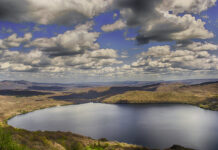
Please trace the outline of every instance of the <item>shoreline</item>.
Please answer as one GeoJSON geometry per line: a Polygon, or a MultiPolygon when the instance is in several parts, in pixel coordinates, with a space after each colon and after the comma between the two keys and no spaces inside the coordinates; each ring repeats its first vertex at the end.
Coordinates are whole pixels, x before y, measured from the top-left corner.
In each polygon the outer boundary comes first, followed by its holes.
{"type": "MultiPolygon", "coordinates": [[[[66,142],[74,141],[80,145],[82,145],[81,144],[87,148],[88,147],[94,147],[98,148],[110,146],[111,147],[119,147],[124,150],[126,149],[124,148],[130,148],[130,147],[134,150],[142,149],[143,150],[150,150],[140,145],[130,144],[126,143],[117,141],[108,141],[108,140],[104,138],[100,139],[94,139],[90,137],[84,136],[86,135],[76,134],[71,132],[53,131],[31,131],[24,129],[17,128],[12,126],[8,124],[8,120],[16,116],[22,115],[43,109],[47,109],[57,107],[73,105],[78,105],[76,104],[67,102],[69,103],[67,104],[58,104],[50,105],[45,107],[41,107],[29,110],[30,111],[18,111],[14,114],[3,120],[0,120],[0,129],[2,129],[8,132],[13,133],[12,135],[13,137],[13,134],[22,134],[22,136],[25,136],[30,134],[32,136],[39,136],[38,133],[40,134],[40,138],[48,135],[48,137],[46,137],[48,141],[50,140],[49,137],[51,136],[55,136],[56,134],[60,134],[61,136],[71,138],[71,140],[66,142]],[[24,132],[25,132],[25,134],[21,133],[24,132]]],[[[55,141],[55,144],[61,145],[56,141],[55,141]]],[[[57,101],[57,103],[60,103],[60,101],[57,101]]],[[[20,145],[20,142],[18,142],[18,145],[20,145]]],[[[25,146],[27,145],[23,145],[21,146],[25,146]]],[[[54,142],[52,139],[53,142],[52,143],[54,142]]]]}
{"type": "Polygon", "coordinates": [[[218,110],[206,109],[208,108],[201,107],[198,105],[186,103],[174,102],[176,103],[170,102],[162,102],[154,103],[156,102],[152,103],[109,103],[93,102],[85,102],[87,103],[70,104],[56,105],[49,107],[42,108],[33,110],[27,112],[16,114],[8,118],[2,122],[0,120],[0,123],[5,123],[5,125],[11,126],[7,124],[8,121],[13,118],[17,116],[23,115],[33,112],[45,109],[48,109],[58,107],[67,106],[74,105],[78,105],[92,103],[107,104],[112,104],[117,105],[115,104],[122,105],[166,105],[170,104],[171,105],[175,104],[182,105],[188,105],[197,107],[205,110],[214,111],[218,111],[218,110]]]}
{"type": "MultiPolygon", "coordinates": [[[[19,116],[27,114],[32,112],[41,110],[46,109],[58,107],[71,105],[75,105],[73,104],[64,104],[62,105],[57,105],[59,106],[56,105],[49,107],[42,108],[29,111],[25,111],[23,114],[22,112],[18,114],[16,114],[4,120],[3,123],[6,123],[4,124],[9,126],[11,125],[7,125],[9,124],[7,122],[11,119],[17,116],[19,116]]],[[[0,122],[1,124],[1,120],[0,122]]]]}
{"type": "MultiPolygon", "coordinates": [[[[35,107],[31,109],[20,111],[17,110],[17,112],[15,114],[11,115],[3,121],[0,120],[0,127],[7,128],[11,128],[9,129],[14,130],[13,132],[17,130],[19,130],[27,132],[29,134],[33,134],[36,132],[34,131],[29,131],[24,129],[20,129],[7,124],[8,120],[9,120],[16,116],[22,115],[36,111],[38,111],[42,109],[47,109],[55,107],[59,107],[73,105],[87,104],[85,103],[78,103],[80,104],[69,102],[65,103],[66,101],[62,101],[65,102],[62,104],[60,104],[61,101],[51,100],[55,103],[52,105],[48,105],[41,107],[35,107]]],[[[172,104],[185,105],[189,105],[197,107],[202,109],[209,110],[211,109],[206,109],[201,107],[197,104],[193,104],[177,102],[163,102],[143,103],[114,103],[96,102],[88,102],[91,103],[109,104],[131,105],[140,105],[163,104],[172,104]]],[[[99,140],[90,138],[83,135],[75,134],[71,132],[53,131],[52,132],[46,131],[39,131],[42,135],[47,133],[48,132],[52,135],[57,133],[63,134],[66,136],[72,135],[75,136],[80,136],[86,139],[94,141],[94,143],[99,140]]],[[[111,143],[110,142],[114,143],[115,142],[117,144],[122,143],[124,142],[114,141],[107,141],[107,142],[111,143]]],[[[142,146],[138,145],[134,145],[135,146],[139,148],[142,148],[142,146]]],[[[134,144],[130,144],[126,143],[125,144],[129,145],[129,146],[134,144]]],[[[217,111],[215,110],[210,110],[213,111],[217,111]]]]}

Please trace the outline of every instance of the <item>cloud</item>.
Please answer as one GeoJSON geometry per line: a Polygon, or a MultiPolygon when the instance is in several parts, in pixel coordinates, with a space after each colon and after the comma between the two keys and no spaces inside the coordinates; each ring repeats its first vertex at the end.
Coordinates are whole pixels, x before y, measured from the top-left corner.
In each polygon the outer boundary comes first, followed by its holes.
{"type": "Polygon", "coordinates": [[[74,30],[70,30],[56,36],[49,38],[37,38],[31,41],[31,34],[27,33],[22,38],[18,38],[15,33],[7,38],[2,40],[2,47],[5,46],[4,49],[0,50],[0,70],[6,70],[10,72],[51,72],[75,72],[86,72],[88,70],[93,73],[102,70],[106,67],[110,67],[123,63],[119,59],[116,49],[100,48],[99,42],[97,44],[97,39],[100,33],[91,31],[92,30],[93,22],[87,22],[87,23],[76,26],[74,30]],[[7,49],[6,48],[18,47],[22,43],[24,43],[24,47],[30,48],[30,52],[24,52],[7,49]]]}
{"type": "Polygon", "coordinates": [[[32,72],[38,71],[39,68],[44,67],[51,65],[51,60],[40,51],[38,50],[33,50],[27,53],[23,53],[19,51],[15,51],[5,50],[1,53],[0,58],[0,64],[8,64],[7,65],[7,67],[4,65],[5,67],[1,69],[4,69],[10,71],[15,71],[32,72]]]}
{"type": "Polygon", "coordinates": [[[205,19],[209,19],[209,16],[207,15],[202,15],[204,16],[200,16],[205,19]]]}
{"type": "Polygon", "coordinates": [[[186,43],[179,43],[177,44],[177,48],[187,49],[193,51],[211,51],[218,50],[218,45],[206,42],[202,43],[203,42],[190,42],[186,43]]]}
{"type": "Polygon", "coordinates": [[[63,0],[65,1],[59,0],[18,0],[20,1],[14,0],[0,0],[0,19],[15,22],[34,22],[40,24],[51,24],[68,25],[77,24],[78,22],[82,22],[99,14],[105,11],[111,6],[112,0],[63,0]]]}
{"type": "Polygon", "coordinates": [[[132,68],[138,68],[144,71],[141,72],[148,73],[158,73],[156,74],[168,73],[170,74],[178,72],[180,73],[184,72],[201,71],[209,71],[207,70],[213,71],[218,70],[218,60],[217,56],[211,54],[206,51],[186,50],[178,50],[180,49],[174,50],[170,50],[170,46],[167,45],[163,46],[156,46],[149,48],[149,50],[138,55],[138,57],[137,61],[133,62],[131,65],[132,68]]]}
{"type": "Polygon", "coordinates": [[[205,23],[201,19],[197,19],[190,14],[198,14],[215,5],[216,0],[187,0],[183,1],[179,0],[170,0],[166,1],[158,0],[147,1],[143,0],[93,0],[65,0],[64,2],[61,0],[46,0],[48,1],[40,0],[19,0],[19,2],[15,0],[0,0],[0,20],[4,20],[16,22],[32,22],[40,24],[50,24],[69,25],[81,23],[108,10],[115,9],[119,9],[120,11],[121,18],[112,24],[102,26],[102,31],[108,32],[122,29],[128,27],[135,27],[139,29],[136,38],[139,44],[144,44],[153,41],[168,41],[177,40],[200,39],[212,38],[214,35],[204,27],[205,23]]]}
{"type": "Polygon", "coordinates": [[[137,39],[134,37],[126,37],[125,40],[130,41],[135,41],[137,39]]]}
{"type": "Polygon", "coordinates": [[[17,37],[17,34],[15,33],[9,36],[9,37],[4,39],[0,39],[0,49],[6,49],[14,47],[18,47],[22,44],[26,42],[28,42],[32,39],[32,35],[33,34],[29,33],[24,34],[24,37],[17,37]]]}
{"type": "Polygon", "coordinates": [[[112,49],[100,49],[98,50],[97,50],[90,52],[90,57],[93,58],[117,58],[118,56],[116,51],[112,49]]]}
{"type": "Polygon", "coordinates": [[[140,44],[145,44],[151,41],[166,41],[196,39],[204,39],[211,38],[215,35],[210,32],[204,27],[205,23],[201,19],[197,19],[190,14],[195,13],[193,14],[199,13],[215,5],[216,0],[187,0],[183,1],[179,0],[171,0],[167,1],[157,0],[148,1],[142,0],[134,0],[136,1],[128,0],[115,0],[115,6],[120,9],[121,18],[125,22],[127,27],[135,27],[140,30],[138,30],[138,34],[136,37],[137,42],[140,44]]]}
{"type": "Polygon", "coordinates": [[[93,70],[103,69],[104,67],[113,66],[114,64],[118,64],[122,63],[121,61],[117,60],[118,56],[116,50],[110,49],[99,49],[97,50],[91,51],[87,51],[86,53],[82,55],[78,55],[74,57],[67,57],[67,56],[55,58],[54,61],[57,60],[57,62],[61,62],[66,66],[72,67],[77,69],[88,70],[92,69],[93,70]]]}
{"type": "Polygon", "coordinates": [[[112,66],[117,64],[121,64],[122,62],[117,59],[118,57],[116,50],[110,49],[98,49],[100,50],[95,50],[91,52],[87,51],[83,54],[78,55],[74,56],[60,56],[53,58],[49,57],[39,50],[33,50],[27,53],[23,53],[18,51],[11,51],[7,50],[3,51],[0,55],[0,70],[6,70],[14,72],[68,72],[82,72],[82,70],[92,70],[89,72],[95,72],[96,70],[100,70],[105,68],[106,67],[112,66]]]}
{"type": "Polygon", "coordinates": [[[99,48],[99,44],[96,41],[99,36],[100,33],[96,32],[89,32],[92,28],[93,22],[88,22],[85,24],[76,26],[74,30],[70,30],[65,32],[65,33],[57,35],[57,36],[49,38],[39,38],[32,41],[26,45],[24,46],[27,47],[33,47],[41,49],[42,51],[51,57],[63,56],[72,55],[83,54],[85,51],[97,49],[99,48]]]}
{"type": "Polygon", "coordinates": [[[105,32],[111,32],[111,31],[124,29],[126,26],[126,25],[122,20],[118,20],[112,24],[104,25],[101,27],[101,31],[102,30],[105,32]]]}
{"type": "Polygon", "coordinates": [[[147,52],[143,52],[142,51],[141,56],[145,56],[145,57],[149,56],[154,57],[161,57],[161,56],[170,54],[170,46],[166,45],[164,46],[160,46],[150,47],[147,52]]]}
{"type": "MultiPolygon", "coordinates": [[[[32,39],[32,34],[28,33],[22,36],[16,34],[12,34],[8,37],[0,40],[0,72],[19,73],[24,72],[42,75],[48,74],[53,76],[70,74],[70,78],[75,75],[98,76],[115,76],[113,77],[121,76],[124,80],[128,76],[136,77],[141,76],[144,81],[145,77],[144,74],[149,74],[156,77],[156,75],[188,72],[190,73],[195,72],[218,71],[218,57],[215,55],[218,48],[216,44],[205,42],[189,42],[193,39],[206,39],[214,37],[214,34],[206,29],[204,21],[195,16],[201,15],[200,13],[215,5],[216,0],[169,0],[165,1],[159,0],[78,0],[18,0],[0,0],[0,20],[12,21],[17,23],[30,22],[35,22],[34,31],[40,31],[40,24],[77,25],[74,29],[51,37],[36,38],[32,39]],[[114,14],[113,18],[117,20],[114,23],[105,25],[100,28],[105,32],[110,32],[125,29],[126,34],[130,28],[138,31],[135,37],[123,35],[128,40],[136,40],[140,44],[145,44],[152,41],[176,41],[176,45],[172,46],[168,45],[151,47],[145,52],[140,53],[137,57],[135,61],[131,62],[133,58],[127,59],[128,53],[124,51],[119,52],[115,49],[102,47],[98,41],[100,33],[93,30],[93,21],[85,22],[92,19],[96,16],[110,9],[117,9],[121,12],[114,14]],[[10,48],[22,49],[21,45],[25,47],[26,52],[21,52],[24,50],[13,50],[10,48]],[[123,64],[122,60],[127,64],[123,64]]],[[[3,32],[13,32],[8,30],[3,32]]]]}
{"type": "Polygon", "coordinates": [[[157,20],[154,20],[148,23],[139,30],[139,33],[137,37],[138,42],[142,44],[147,43],[150,41],[170,41],[177,40],[179,41],[193,39],[204,39],[211,38],[215,35],[204,28],[205,23],[201,20],[200,19],[196,20],[195,19],[194,17],[188,14],[181,17],[170,14],[165,14],[165,18],[163,17],[157,20]]]}
{"type": "Polygon", "coordinates": [[[184,1],[178,0],[166,0],[168,1],[164,1],[162,7],[163,7],[168,10],[170,10],[175,14],[182,13],[186,12],[184,13],[191,13],[198,14],[202,12],[215,5],[216,1],[217,0],[182,0],[184,1]]]}
{"type": "Polygon", "coordinates": [[[128,58],[129,56],[128,55],[128,51],[124,51],[122,52],[121,53],[121,58],[128,58]]]}

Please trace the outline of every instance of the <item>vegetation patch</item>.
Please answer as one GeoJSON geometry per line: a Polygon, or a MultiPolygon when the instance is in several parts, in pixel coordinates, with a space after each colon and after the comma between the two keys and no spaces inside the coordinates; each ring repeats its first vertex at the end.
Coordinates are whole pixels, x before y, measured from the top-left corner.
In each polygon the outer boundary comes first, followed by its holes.
{"type": "Polygon", "coordinates": [[[24,146],[21,145],[17,143],[13,140],[10,132],[6,130],[4,130],[1,126],[0,129],[0,150],[30,150],[28,149],[24,146]]]}

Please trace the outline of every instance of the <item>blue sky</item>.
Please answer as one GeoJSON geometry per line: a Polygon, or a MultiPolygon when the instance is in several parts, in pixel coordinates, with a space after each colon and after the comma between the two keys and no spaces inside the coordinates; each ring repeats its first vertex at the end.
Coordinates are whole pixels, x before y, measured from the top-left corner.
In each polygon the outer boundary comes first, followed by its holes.
{"type": "Polygon", "coordinates": [[[45,2],[41,0],[37,2],[32,0],[10,0],[7,2],[0,0],[0,9],[5,11],[0,12],[0,80],[28,80],[40,82],[90,82],[134,80],[141,80],[145,81],[156,80],[167,80],[197,78],[218,78],[218,16],[218,8],[216,0],[192,0],[188,1],[176,0],[175,1],[169,0],[164,2],[159,0],[149,1],[137,0],[133,1],[129,0],[110,0],[106,1],[102,0],[80,0],[66,0],[66,2],[50,0],[45,2]]]}

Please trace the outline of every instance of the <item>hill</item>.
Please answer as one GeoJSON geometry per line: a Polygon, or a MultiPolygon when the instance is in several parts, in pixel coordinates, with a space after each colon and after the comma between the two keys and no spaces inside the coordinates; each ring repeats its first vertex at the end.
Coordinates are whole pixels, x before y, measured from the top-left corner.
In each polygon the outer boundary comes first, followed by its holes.
{"type": "Polygon", "coordinates": [[[127,91],[123,93],[112,96],[104,99],[102,102],[107,103],[180,103],[196,105],[205,108],[213,110],[218,110],[218,82],[206,82],[208,83],[204,83],[193,85],[187,85],[179,83],[167,84],[165,83],[157,85],[155,90],[154,91],[150,91],[144,90],[146,91],[139,90],[131,91],[127,91]]]}

